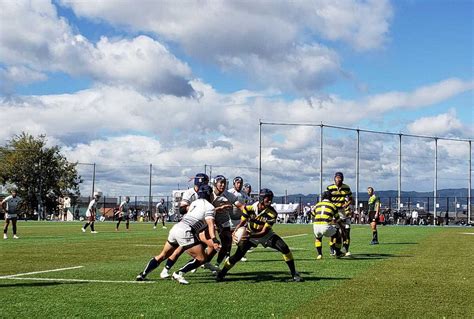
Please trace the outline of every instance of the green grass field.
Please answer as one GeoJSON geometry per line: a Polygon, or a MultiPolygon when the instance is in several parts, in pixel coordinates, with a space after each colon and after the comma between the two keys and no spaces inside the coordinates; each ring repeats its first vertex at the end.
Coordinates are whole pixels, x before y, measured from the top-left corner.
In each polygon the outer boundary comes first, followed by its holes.
{"type": "MultiPolygon", "coordinates": [[[[1,318],[84,317],[145,317],[168,318],[249,317],[330,318],[335,317],[394,318],[474,318],[474,228],[380,226],[379,236],[381,245],[369,246],[371,236],[368,226],[353,226],[351,248],[354,258],[333,259],[329,256],[327,243],[324,247],[324,259],[316,261],[311,225],[276,225],[275,229],[293,250],[297,268],[306,281],[301,283],[285,282],[289,277],[286,265],[278,252],[260,247],[248,254],[249,261],[240,263],[232,269],[226,282],[216,283],[210,272],[200,269],[194,274],[186,275],[191,284],[185,287],[173,281],[158,279],[163,264],[150,275],[151,282],[138,283],[133,280],[152,256],[159,253],[169,230],[153,229],[149,223],[133,223],[130,232],[115,232],[113,223],[97,223],[98,234],[81,233],[79,223],[41,222],[19,222],[19,240],[8,239],[0,242],[0,299],[2,303],[0,314],[1,318]],[[80,266],[53,272],[40,272],[45,271],[80,266]],[[13,277],[5,276],[23,274],[13,277]]],[[[183,255],[174,269],[190,259],[183,255]]]]}

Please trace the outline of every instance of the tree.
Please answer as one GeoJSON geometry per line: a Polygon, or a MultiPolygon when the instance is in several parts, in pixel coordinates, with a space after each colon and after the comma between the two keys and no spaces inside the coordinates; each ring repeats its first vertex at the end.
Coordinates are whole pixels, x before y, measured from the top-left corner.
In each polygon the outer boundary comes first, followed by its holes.
{"type": "Polygon", "coordinates": [[[0,183],[4,185],[8,184],[15,185],[18,190],[19,196],[25,199],[29,212],[30,212],[40,204],[49,211],[54,211],[57,207],[57,201],[59,197],[66,195],[76,199],[80,194],[79,185],[82,181],[76,170],[77,163],[72,163],[68,162],[65,156],[61,154],[58,146],[46,147],[46,135],[40,135],[36,137],[22,131],[20,135],[16,135],[9,141],[5,147],[0,147],[0,183]]]}

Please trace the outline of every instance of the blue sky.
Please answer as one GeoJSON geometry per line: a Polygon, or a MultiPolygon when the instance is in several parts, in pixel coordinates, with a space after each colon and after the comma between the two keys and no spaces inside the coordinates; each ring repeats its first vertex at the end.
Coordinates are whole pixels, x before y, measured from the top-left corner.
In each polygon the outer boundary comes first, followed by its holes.
{"type": "MultiPolygon", "coordinates": [[[[146,167],[150,163],[182,166],[183,170],[170,174],[156,185],[156,192],[165,192],[180,180],[186,180],[196,165],[227,163],[229,167],[255,167],[258,148],[247,141],[257,141],[258,120],[325,123],[350,127],[469,139],[473,137],[474,68],[473,19],[473,1],[305,1],[296,3],[280,1],[220,2],[186,1],[186,5],[169,2],[131,1],[102,1],[100,5],[89,2],[68,0],[0,1],[0,46],[0,108],[14,119],[3,128],[0,138],[5,142],[14,134],[25,131],[35,134],[46,134],[52,143],[61,145],[70,160],[107,165],[112,159],[104,160],[100,155],[114,150],[119,154],[141,153],[135,158],[114,157],[114,167],[124,167],[116,175],[136,176],[144,172],[128,172],[129,162],[146,167]]],[[[272,128],[265,142],[268,149],[263,162],[269,171],[265,178],[277,191],[283,191],[284,187],[275,170],[282,169],[295,178],[286,187],[298,192],[314,192],[314,184],[300,188],[298,181],[310,174],[318,175],[317,167],[300,176],[295,167],[314,166],[314,161],[298,155],[297,149],[310,149],[318,145],[318,135],[310,129],[272,128]]],[[[118,183],[109,174],[103,178],[103,188],[116,193],[126,192],[137,185],[118,183]]],[[[225,175],[244,175],[256,185],[255,171],[243,172],[226,168],[225,175]]],[[[445,147],[452,158],[468,159],[468,153],[455,147],[445,147]]],[[[352,163],[341,155],[340,170],[347,169],[349,178],[353,175],[352,163]]],[[[353,137],[344,141],[345,134],[334,132],[332,137],[353,145],[353,137]]],[[[385,176],[395,163],[380,166],[379,176],[385,176]]],[[[387,189],[394,188],[392,179],[377,186],[387,189]]],[[[463,165],[448,174],[465,175],[463,165]]],[[[382,146],[381,152],[390,152],[391,144],[382,146]]],[[[406,186],[412,189],[418,188],[416,180],[406,186]]],[[[427,181],[422,188],[429,189],[433,182],[427,181]]],[[[423,147],[415,143],[406,147],[423,147]]],[[[333,168],[328,158],[327,166],[333,168]]]]}

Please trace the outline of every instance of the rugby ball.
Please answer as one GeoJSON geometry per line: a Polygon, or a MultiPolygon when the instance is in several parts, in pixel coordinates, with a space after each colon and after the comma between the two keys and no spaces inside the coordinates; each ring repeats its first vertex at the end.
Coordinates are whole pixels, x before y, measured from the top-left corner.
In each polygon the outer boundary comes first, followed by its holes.
{"type": "Polygon", "coordinates": [[[242,241],[247,240],[249,236],[249,233],[246,227],[239,227],[233,234],[233,240],[234,244],[238,244],[242,241]]]}

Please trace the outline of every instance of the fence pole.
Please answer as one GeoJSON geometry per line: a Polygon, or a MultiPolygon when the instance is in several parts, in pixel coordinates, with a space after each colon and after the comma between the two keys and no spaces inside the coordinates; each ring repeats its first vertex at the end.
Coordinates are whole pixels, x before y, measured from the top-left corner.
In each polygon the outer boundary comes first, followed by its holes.
{"type": "Polygon", "coordinates": [[[398,193],[397,208],[400,213],[401,207],[401,183],[402,173],[401,175],[402,169],[402,134],[399,134],[399,152],[398,175],[398,183],[397,187],[398,193]]]}
{"type": "Polygon", "coordinates": [[[95,181],[96,167],[96,163],[93,163],[93,173],[92,188],[92,196],[94,196],[95,186],[95,181]]]}
{"type": "Polygon", "coordinates": [[[433,191],[434,197],[434,218],[433,225],[436,225],[437,205],[437,175],[438,171],[437,167],[438,157],[438,140],[435,136],[434,140],[435,144],[435,156],[434,161],[435,159],[434,166],[434,193],[433,191]]]}
{"type": "Polygon", "coordinates": [[[148,204],[149,202],[148,209],[150,215],[152,211],[152,199],[151,195],[152,191],[152,164],[149,164],[149,191],[148,204]]]}
{"type": "Polygon", "coordinates": [[[359,204],[359,175],[360,171],[359,169],[360,149],[360,131],[361,130],[357,129],[357,136],[356,155],[356,188],[355,208],[357,211],[359,204]]]}
{"type": "Polygon", "coordinates": [[[470,140],[469,143],[469,160],[468,185],[468,210],[468,224],[472,223],[471,222],[471,198],[472,178],[472,144],[470,140]]]}
{"type": "Polygon", "coordinates": [[[320,128],[320,194],[319,198],[320,202],[322,200],[323,184],[323,125],[321,121],[320,128]]]}
{"type": "Polygon", "coordinates": [[[259,168],[258,187],[258,191],[260,191],[262,183],[261,178],[262,180],[262,123],[260,119],[259,120],[259,168]]]}

